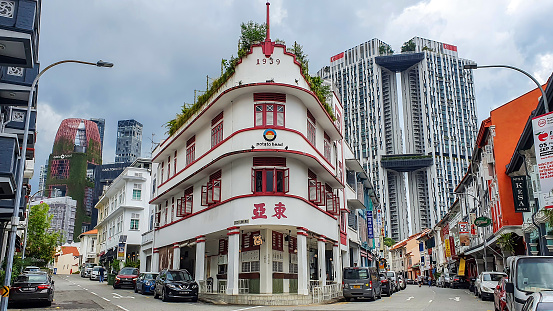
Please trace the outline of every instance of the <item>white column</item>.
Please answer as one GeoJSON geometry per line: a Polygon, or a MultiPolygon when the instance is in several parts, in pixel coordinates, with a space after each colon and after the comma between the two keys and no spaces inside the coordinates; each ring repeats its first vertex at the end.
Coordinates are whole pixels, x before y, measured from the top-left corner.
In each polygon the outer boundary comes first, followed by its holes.
{"type": "Polygon", "coordinates": [[[205,236],[201,235],[197,237],[196,238],[196,252],[195,277],[196,281],[206,280],[205,275],[205,236]]]}
{"type": "Polygon", "coordinates": [[[156,248],[155,247],[153,251],[152,262],[152,266],[151,271],[154,272],[159,272],[159,250],[156,248]]]}
{"type": "Polygon", "coordinates": [[[324,236],[321,236],[318,240],[317,244],[318,246],[318,265],[319,281],[319,285],[322,286],[326,285],[326,272],[325,251],[325,243],[326,241],[324,236]]]}
{"type": "Polygon", "coordinates": [[[227,284],[226,295],[237,295],[239,292],[238,283],[239,275],[239,232],[239,227],[230,227],[227,234],[228,236],[228,255],[227,278],[227,284]]]}
{"type": "Polygon", "coordinates": [[[180,252],[180,248],[179,243],[174,243],[173,246],[173,260],[172,265],[173,269],[180,269],[180,259],[181,255],[180,252]]]}
{"type": "Polygon", "coordinates": [[[307,243],[307,229],[303,228],[297,228],[297,250],[298,272],[298,295],[308,295],[309,293],[308,285],[309,275],[309,269],[307,257],[308,256],[307,243]]]}
{"type": "Polygon", "coordinates": [[[333,246],[333,262],[334,278],[334,282],[337,283],[341,283],[342,281],[342,269],[340,261],[341,260],[339,242],[335,242],[333,246]]]}
{"type": "Polygon", "coordinates": [[[272,294],[272,230],[268,229],[259,230],[263,238],[263,243],[260,247],[260,294],[272,294]]]}

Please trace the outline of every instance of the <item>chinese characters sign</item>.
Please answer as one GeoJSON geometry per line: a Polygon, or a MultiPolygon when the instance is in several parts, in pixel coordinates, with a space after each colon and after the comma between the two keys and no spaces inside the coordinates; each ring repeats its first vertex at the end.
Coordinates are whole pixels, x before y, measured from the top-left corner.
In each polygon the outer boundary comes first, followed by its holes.
{"type": "Polygon", "coordinates": [[[536,157],[536,161],[538,166],[540,184],[541,188],[540,195],[540,205],[543,204],[544,208],[553,208],[553,113],[549,113],[532,119],[534,139],[534,145],[536,157]]]}
{"type": "Polygon", "coordinates": [[[367,225],[367,232],[369,240],[374,238],[373,223],[372,211],[370,210],[368,210],[366,215],[367,225]]]}
{"type": "MultiPolygon", "coordinates": [[[[267,219],[265,204],[266,203],[260,203],[258,204],[254,204],[253,214],[252,219],[267,219]]],[[[286,218],[288,217],[284,214],[286,212],[286,208],[284,204],[281,202],[279,202],[275,204],[274,209],[274,214],[270,217],[276,217],[277,219],[286,218]]]]}

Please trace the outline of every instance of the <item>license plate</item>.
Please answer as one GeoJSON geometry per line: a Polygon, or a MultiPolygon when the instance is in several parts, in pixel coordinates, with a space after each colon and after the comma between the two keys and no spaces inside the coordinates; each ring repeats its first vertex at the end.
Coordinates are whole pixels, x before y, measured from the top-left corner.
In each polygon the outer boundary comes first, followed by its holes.
{"type": "Polygon", "coordinates": [[[353,288],[355,289],[359,289],[362,287],[359,285],[354,285],[353,288]]]}
{"type": "Polygon", "coordinates": [[[33,291],[36,289],[34,288],[21,288],[22,291],[33,291]]]}

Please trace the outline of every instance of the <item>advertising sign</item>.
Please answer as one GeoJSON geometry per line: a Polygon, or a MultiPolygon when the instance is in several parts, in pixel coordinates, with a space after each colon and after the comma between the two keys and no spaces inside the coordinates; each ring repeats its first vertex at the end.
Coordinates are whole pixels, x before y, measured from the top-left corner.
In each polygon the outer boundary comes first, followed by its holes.
{"type": "Polygon", "coordinates": [[[463,246],[470,246],[469,230],[469,226],[468,222],[460,222],[458,223],[459,227],[459,233],[460,245],[463,246]]]}
{"type": "Polygon", "coordinates": [[[118,259],[124,259],[125,255],[125,243],[119,243],[118,246],[118,256],[117,254],[118,259]]]}
{"type": "Polygon", "coordinates": [[[534,145],[541,189],[540,196],[540,204],[545,208],[553,208],[553,113],[549,113],[533,118],[532,123],[534,138],[534,145]]]}
{"type": "Polygon", "coordinates": [[[450,249],[452,257],[456,255],[454,239],[453,236],[449,236],[450,245],[450,249]]]}
{"type": "Polygon", "coordinates": [[[330,61],[333,62],[340,59],[344,57],[344,52],[342,52],[336,55],[331,57],[330,61]]]}
{"type": "Polygon", "coordinates": [[[515,176],[511,178],[513,195],[515,212],[530,212],[530,208],[528,200],[527,186],[526,180],[526,176],[515,176]]]}
{"type": "Polygon", "coordinates": [[[459,263],[458,274],[460,276],[464,276],[465,274],[465,259],[463,258],[461,258],[459,263]]]}
{"type": "Polygon", "coordinates": [[[367,232],[369,240],[374,238],[373,223],[372,211],[371,210],[367,210],[366,214],[367,228],[367,232]]]}
{"type": "Polygon", "coordinates": [[[451,250],[449,242],[449,239],[445,239],[444,244],[445,242],[445,256],[447,257],[451,257],[451,250]]]}
{"type": "Polygon", "coordinates": [[[491,225],[492,221],[490,218],[483,216],[479,217],[478,217],[474,220],[474,224],[478,227],[486,227],[490,225],[491,225]]]}

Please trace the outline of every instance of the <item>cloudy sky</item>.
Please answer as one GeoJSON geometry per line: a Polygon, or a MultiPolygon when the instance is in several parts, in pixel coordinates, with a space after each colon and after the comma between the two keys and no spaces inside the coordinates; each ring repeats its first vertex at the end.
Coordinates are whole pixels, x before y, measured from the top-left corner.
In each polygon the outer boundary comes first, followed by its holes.
{"type": "MultiPolygon", "coordinates": [[[[150,138],[157,142],[166,136],[165,122],[172,119],[182,104],[194,102],[194,90],[206,90],[206,76],[217,77],[220,73],[220,61],[236,54],[241,23],[251,20],[261,23],[265,21],[265,0],[205,0],[201,1],[179,0],[43,0],[39,57],[42,68],[55,61],[66,59],[96,61],[100,59],[116,63],[112,69],[70,64],[54,68],[42,77],[38,97],[38,133],[36,169],[45,163],[51,150],[54,137],[61,120],[71,117],[106,119],[104,146],[104,163],[114,161],[117,120],[134,118],[144,124],[142,156],[150,156],[150,138]]],[[[328,64],[331,56],[373,38],[378,38],[392,45],[394,50],[399,51],[402,44],[416,35],[458,46],[459,56],[481,64],[506,64],[525,69],[543,83],[553,71],[553,30],[550,26],[550,14],[553,10],[553,0],[458,0],[331,1],[323,0],[314,1],[298,0],[294,1],[272,0],[271,5],[271,38],[285,40],[289,46],[296,40],[309,56],[311,74],[328,64]]],[[[520,73],[505,69],[479,69],[474,72],[479,121],[488,117],[490,110],[534,88],[534,84],[520,73]]],[[[32,189],[37,189],[39,173],[32,180],[32,189]]]]}

